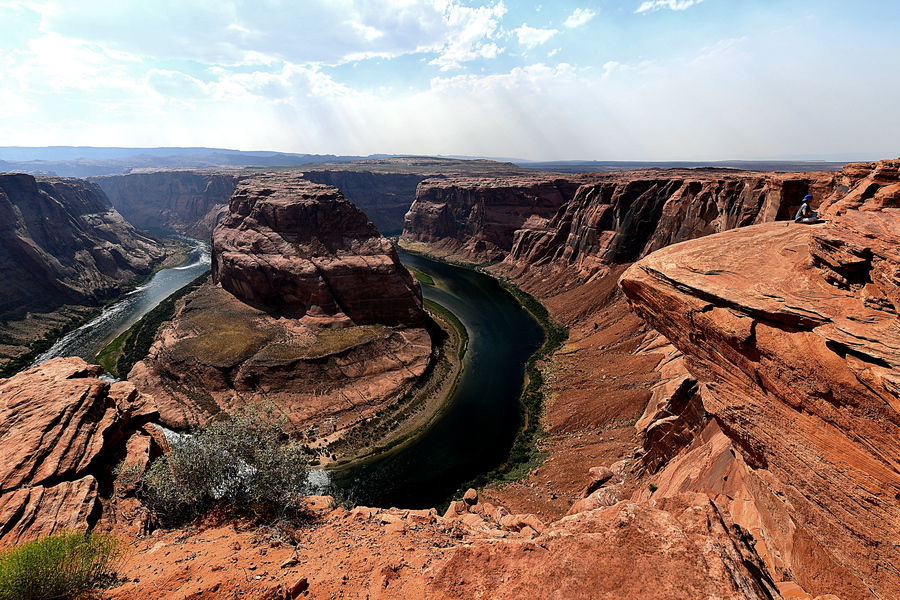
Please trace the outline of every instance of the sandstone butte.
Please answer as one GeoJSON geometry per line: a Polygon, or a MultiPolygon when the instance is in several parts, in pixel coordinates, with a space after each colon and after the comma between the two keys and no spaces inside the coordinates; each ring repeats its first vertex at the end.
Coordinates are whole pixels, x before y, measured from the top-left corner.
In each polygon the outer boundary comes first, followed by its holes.
{"type": "MultiPolygon", "coordinates": [[[[493,267],[543,299],[553,315],[571,328],[569,344],[545,368],[553,393],[543,414],[549,458],[526,479],[500,489],[472,490],[445,512],[365,508],[329,508],[325,500],[309,500],[321,518],[290,541],[272,532],[209,521],[188,532],[157,531],[133,542],[133,553],[119,573],[128,581],[102,593],[107,597],[223,598],[228,597],[287,598],[811,598],[897,598],[897,386],[898,160],[847,166],[841,173],[761,174],[668,171],[600,176],[549,216],[494,210],[488,183],[479,184],[481,199],[457,213],[471,225],[427,242],[442,252],[481,262],[485,249],[504,260],[493,267]],[[831,222],[805,227],[783,221],[808,191],[831,222]],[[637,312],[669,339],[644,326],[628,308],[615,283],[629,263],[644,256],[621,280],[637,312]],[[650,252],[671,243],[722,231],[715,235],[650,252]],[[483,222],[497,225],[489,236],[483,222]]],[[[454,182],[421,184],[418,198],[472,198],[454,182]]],[[[36,373],[23,373],[0,386],[25,386],[36,373]]],[[[433,213],[456,210],[453,202],[428,201],[433,213]]]]}
{"type": "Polygon", "coordinates": [[[128,377],[143,392],[154,396],[159,406],[161,423],[177,430],[204,424],[222,410],[230,412],[248,404],[272,403],[289,415],[291,428],[311,438],[325,437],[376,415],[378,411],[397,402],[429,365],[432,341],[424,326],[421,289],[392,246],[354,205],[345,200],[337,189],[283,174],[254,176],[238,182],[227,213],[213,233],[213,281],[187,297],[173,322],[165,329],[146,360],[136,365],[128,377]]]}

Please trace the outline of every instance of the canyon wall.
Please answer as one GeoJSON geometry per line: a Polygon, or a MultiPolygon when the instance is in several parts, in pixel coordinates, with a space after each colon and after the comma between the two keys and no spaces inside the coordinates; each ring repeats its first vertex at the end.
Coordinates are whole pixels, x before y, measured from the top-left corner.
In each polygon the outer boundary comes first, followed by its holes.
{"type": "Polygon", "coordinates": [[[575,175],[561,179],[559,175],[536,174],[499,177],[457,177],[428,179],[419,186],[415,200],[405,217],[402,238],[426,244],[431,250],[476,263],[499,261],[506,257],[513,245],[516,232],[527,227],[540,227],[549,222],[563,206],[573,199],[579,185],[591,175],[575,175]]]}
{"type": "Polygon", "coordinates": [[[235,173],[224,171],[159,171],[94,177],[90,179],[102,188],[116,209],[134,226],[143,229],[158,229],[182,233],[203,239],[208,239],[218,220],[224,214],[238,177],[235,173]]]}
{"type": "Polygon", "coordinates": [[[125,284],[136,276],[149,274],[155,264],[166,255],[160,242],[139,233],[120,216],[97,185],[83,180],[18,175],[0,175],[0,320],[21,319],[30,311],[48,311],[65,304],[93,304],[117,295],[125,284]]]}
{"type": "Polygon", "coordinates": [[[344,199],[338,190],[285,174],[262,175],[242,180],[234,191],[229,210],[213,234],[213,282],[186,297],[173,322],[162,332],[149,357],[133,369],[128,379],[157,399],[163,424],[180,430],[205,423],[222,411],[230,412],[250,403],[272,402],[285,411],[293,429],[315,439],[373,416],[380,410],[397,402],[429,365],[432,343],[426,328],[420,288],[391,245],[353,204],[344,199]]]}
{"type": "MultiPolygon", "coordinates": [[[[687,369],[700,381],[703,404],[712,421],[684,459],[674,461],[657,475],[658,497],[690,489],[708,489],[725,495],[735,522],[753,534],[757,549],[777,578],[794,580],[810,593],[833,593],[843,599],[900,596],[900,552],[897,547],[900,513],[900,336],[897,311],[900,289],[900,209],[865,211],[850,209],[818,226],[770,222],[659,250],[636,264],[622,277],[622,285],[637,312],[684,353],[687,369]]],[[[896,189],[884,203],[896,204],[900,197],[896,189]]]]}
{"type": "Polygon", "coordinates": [[[405,215],[415,198],[417,186],[427,176],[413,173],[382,173],[369,171],[317,170],[304,170],[303,177],[310,181],[339,188],[345,197],[364,212],[369,220],[385,235],[395,235],[401,232],[405,215]]]}
{"type": "Polygon", "coordinates": [[[536,279],[565,274],[567,284],[579,284],[608,273],[610,265],[630,262],[666,245],[754,223],[791,218],[807,192],[821,198],[831,193],[837,186],[834,173],[774,174],[717,169],[653,170],[606,174],[585,174],[563,178],[535,176],[514,181],[466,179],[424,181],[406,218],[403,240],[422,243],[436,253],[478,263],[502,261],[494,270],[501,274],[536,279]]]}

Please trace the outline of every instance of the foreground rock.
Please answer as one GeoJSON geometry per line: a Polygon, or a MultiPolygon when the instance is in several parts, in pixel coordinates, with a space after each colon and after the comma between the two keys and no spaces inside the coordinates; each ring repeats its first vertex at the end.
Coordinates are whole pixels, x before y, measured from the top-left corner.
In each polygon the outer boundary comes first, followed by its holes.
{"type": "Polygon", "coordinates": [[[138,477],[151,458],[160,453],[159,432],[148,423],[158,415],[153,400],[137,393],[133,385],[123,382],[111,384],[96,378],[103,370],[76,358],[61,358],[52,360],[7,379],[0,379],[0,546],[14,544],[63,529],[116,528],[120,533],[139,532],[142,522],[140,518],[122,522],[123,511],[138,509],[137,502],[118,495],[125,490],[114,485],[113,468],[120,463],[138,477]]]}
{"type": "Polygon", "coordinates": [[[826,224],[816,226],[776,223],[747,228],[663,249],[642,260],[624,275],[622,285],[638,312],[685,354],[687,367],[700,382],[703,405],[714,419],[686,456],[675,461],[658,475],[659,496],[690,489],[709,489],[731,497],[731,517],[753,536],[756,548],[777,580],[794,582],[811,594],[834,593],[841,598],[900,597],[900,578],[894,566],[900,559],[895,541],[900,533],[900,476],[896,457],[900,455],[900,379],[900,333],[897,310],[900,258],[900,210],[848,211],[826,224]]]}
{"type": "Polygon", "coordinates": [[[394,405],[427,368],[431,355],[431,339],[424,325],[421,290],[392,247],[358,209],[344,199],[337,190],[289,176],[258,176],[240,182],[231,203],[230,214],[221,222],[213,237],[213,275],[220,287],[210,284],[185,298],[182,307],[144,362],[137,364],[128,378],[159,401],[162,423],[179,430],[206,423],[221,411],[231,412],[250,403],[273,402],[286,412],[294,429],[311,438],[324,437],[373,416],[386,407],[394,405]]]}
{"type": "Polygon", "coordinates": [[[46,312],[67,304],[92,304],[115,297],[134,276],[149,274],[154,265],[167,254],[160,243],[138,232],[117,213],[99,187],[84,180],[17,175],[0,175],[0,320],[20,320],[29,312],[46,312]]]}
{"type": "Polygon", "coordinates": [[[501,507],[485,504],[469,493],[441,518],[436,511],[367,508],[328,510],[328,499],[311,499],[319,517],[312,526],[295,532],[290,544],[284,535],[262,530],[239,532],[233,527],[210,527],[187,539],[178,532],[159,532],[134,544],[135,550],[119,573],[124,583],[103,593],[111,599],[145,596],[173,598],[218,598],[224,590],[247,598],[448,599],[481,598],[548,600],[554,598],[638,598],[652,600],[692,600],[708,598],[764,600],[779,597],[774,585],[762,573],[762,565],[749,547],[728,537],[731,521],[706,494],[685,494],[659,502],[623,503],[546,524],[532,514],[511,514],[501,507]]]}

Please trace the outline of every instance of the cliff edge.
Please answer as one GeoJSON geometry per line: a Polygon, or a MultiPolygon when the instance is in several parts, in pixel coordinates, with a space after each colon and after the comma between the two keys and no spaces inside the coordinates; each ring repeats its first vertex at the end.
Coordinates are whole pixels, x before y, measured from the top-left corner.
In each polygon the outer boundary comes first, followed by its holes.
{"type": "Polygon", "coordinates": [[[670,463],[652,479],[658,487],[653,498],[700,488],[726,497],[733,518],[753,540],[776,582],[793,581],[811,594],[834,594],[843,599],[900,597],[900,552],[896,543],[900,532],[900,331],[897,311],[900,289],[900,210],[844,210],[825,224],[771,223],[744,228],[665,248],[641,260],[624,274],[620,283],[636,311],[684,353],[687,368],[700,383],[700,395],[711,420],[686,453],[670,463]]]}

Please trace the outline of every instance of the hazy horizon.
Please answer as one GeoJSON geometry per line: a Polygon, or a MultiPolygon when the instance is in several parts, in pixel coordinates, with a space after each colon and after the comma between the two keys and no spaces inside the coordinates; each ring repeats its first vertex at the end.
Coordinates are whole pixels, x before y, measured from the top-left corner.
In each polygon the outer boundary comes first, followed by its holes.
{"type": "Polygon", "coordinates": [[[525,161],[647,161],[820,160],[840,162],[897,157],[900,117],[893,106],[900,95],[897,60],[900,43],[893,29],[900,16],[900,4],[885,1],[789,0],[564,0],[550,4],[473,0],[407,0],[205,1],[0,0],[0,143],[11,146],[198,147],[305,154],[509,157],[525,161]]]}

